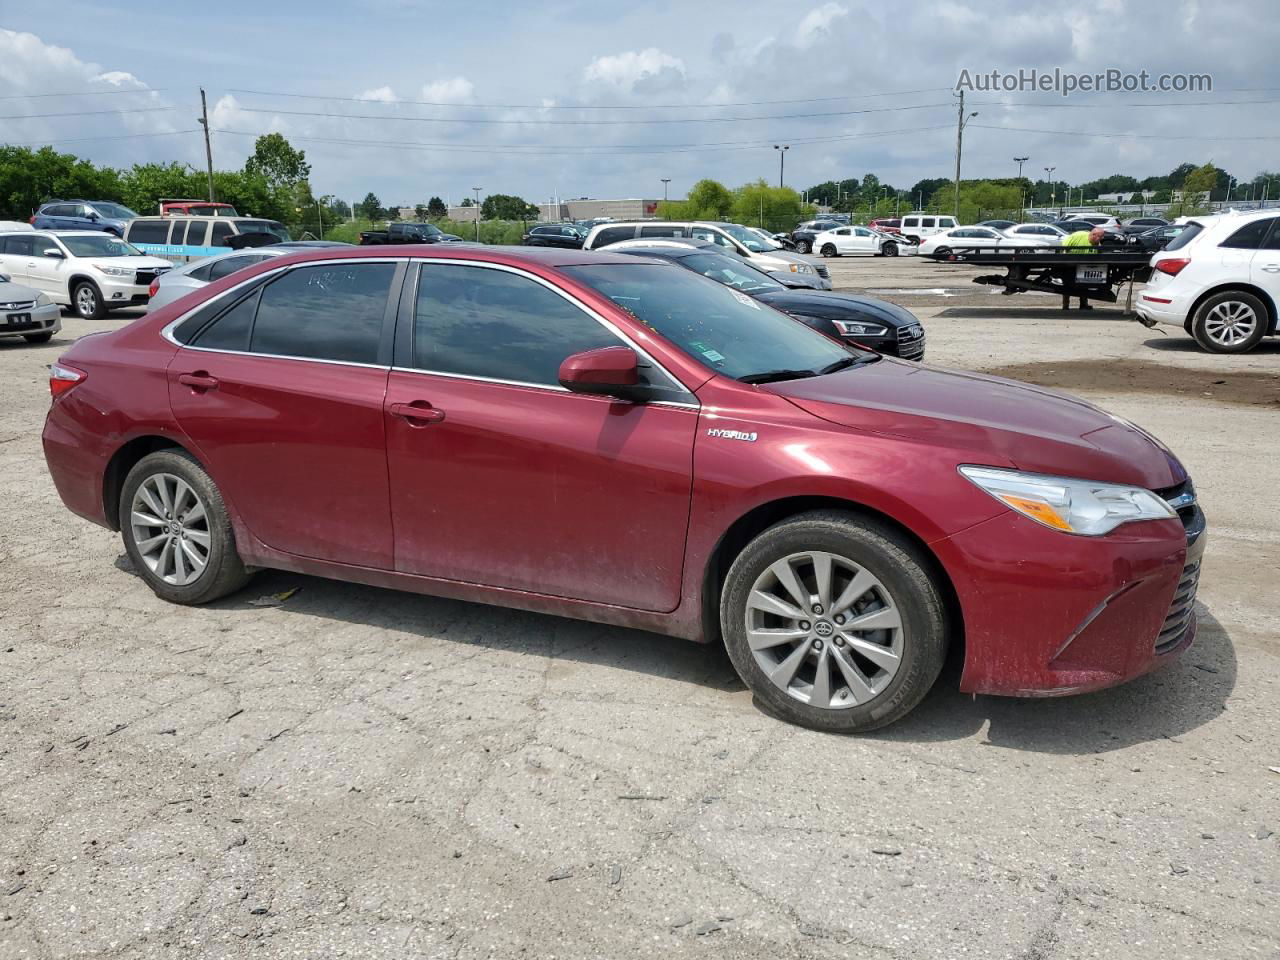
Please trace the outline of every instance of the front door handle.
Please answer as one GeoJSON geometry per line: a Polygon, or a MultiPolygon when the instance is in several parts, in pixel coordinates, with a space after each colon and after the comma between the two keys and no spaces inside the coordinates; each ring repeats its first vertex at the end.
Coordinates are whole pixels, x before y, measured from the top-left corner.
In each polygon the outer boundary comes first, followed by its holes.
{"type": "Polygon", "coordinates": [[[1275,273],[1280,273],[1280,264],[1267,264],[1261,268],[1263,271],[1275,273]]]}
{"type": "Polygon", "coordinates": [[[216,389],[220,382],[215,378],[202,371],[201,372],[178,375],[178,383],[194,388],[192,390],[203,391],[216,389]]]}
{"type": "Polygon", "coordinates": [[[404,419],[412,426],[420,427],[432,423],[438,423],[445,419],[445,412],[435,408],[425,401],[418,400],[410,403],[393,403],[389,405],[389,412],[394,416],[404,419]]]}

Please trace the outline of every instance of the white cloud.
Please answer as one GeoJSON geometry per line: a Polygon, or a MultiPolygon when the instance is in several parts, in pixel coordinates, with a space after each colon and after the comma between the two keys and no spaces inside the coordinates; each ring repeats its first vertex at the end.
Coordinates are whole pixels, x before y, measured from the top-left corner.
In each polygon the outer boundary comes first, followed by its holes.
{"type": "Polygon", "coordinates": [[[474,84],[467,78],[460,76],[439,80],[423,85],[421,92],[421,100],[437,103],[454,103],[461,104],[470,102],[474,95],[474,84]]]}
{"type": "Polygon", "coordinates": [[[607,55],[596,58],[584,69],[583,78],[586,83],[608,86],[625,91],[633,91],[642,86],[648,89],[658,89],[683,81],[685,74],[685,66],[682,60],[651,46],[641,51],[630,51],[614,55],[607,55]]]}
{"type": "Polygon", "coordinates": [[[796,45],[801,48],[807,48],[830,32],[830,27],[835,21],[848,15],[848,8],[835,2],[828,2],[808,13],[801,21],[796,30],[796,45]]]}
{"type": "Polygon", "coordinates": [[[390,86],[386,85],[380,87],[368,90],[358,94],[357,99],[393,103],[398,101],[398,98],[390,86]]]}

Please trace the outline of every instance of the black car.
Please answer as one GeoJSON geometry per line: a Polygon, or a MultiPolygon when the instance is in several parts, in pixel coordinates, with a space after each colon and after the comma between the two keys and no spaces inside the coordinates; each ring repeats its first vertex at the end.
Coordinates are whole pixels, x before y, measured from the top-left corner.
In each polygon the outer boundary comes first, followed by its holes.
{"type": "Polygon", "coordinates": [[[1131,238],[1131,243],[1140,247],[1143,251],[1153,253],[1163,250],[1168,243],[1183,232],[1186,228],[1186,224],[1164,224],[1166,225],[1149,228],[1131,238]]]}
{"type": "MultiPolygon", "coordinates": [[[[1069,234],[1080,230],[1091,231],[1099,225],[1083,220],[1055,220],[1052,225],[1060,228],[1069,234]]],[[[1130,242],[1129,237],[1117,229],[1109,227],[1102,227],[1104,234],[1102,245],[1125,245],[1130,242]]]]}
{"type": "Polygon", "coordinates": [[[977,226],[988,227],[999,231],[1003,231],[1018,225],[1016,221],[995,219],[997,220],[989,220],[980,222],[977,226]]]}
{"type": "Polygon", "coordinates": [[[573,249],[581,249],[585,240],[586,235],[580,228],[573,224],[549,224],[536,226],[527,233],[523,235],[521,244],[532,246],[544,246],[573,249]]]}
{"type": "Polygon", "coordinates": [[[742,260],[721,253],[715,244],[689,245],[667,243],[648,246],[641,245],[610,248],[615,252],[667,260],[712,279],[775,308],[836,339],[851,341],[884,354],[910,360],[920,360],[924,357],[925,335],[922,324],[911,312],[895,304],[867,296],[829,291],[791,289],[742,260]]]}
{"type": "Polygon", "coordinates": [[[797,253],[808,254],[812,252],[813,239],[820,233],[845,225],[832,219],[820,219],[801,223],[789,234],[794,245],[797,253]]]}
{"type": "Polygon", "coordinates": [[[1169,221],[1158,217],[1139,217],[1131,220],[1121,225],[1120,229],[1123,233],[1131,235],[1139,235],[1158,227],[1164,227],[1169,225],[1169,221]]]}

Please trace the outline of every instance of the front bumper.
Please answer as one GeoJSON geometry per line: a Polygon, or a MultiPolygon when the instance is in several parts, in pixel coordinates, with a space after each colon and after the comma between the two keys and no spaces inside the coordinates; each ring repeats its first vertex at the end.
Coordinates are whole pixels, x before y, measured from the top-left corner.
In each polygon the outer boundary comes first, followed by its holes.
{"type": "Polygon", "coordinates": [[[149,301],[149,290],[150,280],[145,284],[137,284],[132,277],[113,277],[97,274],[94,278],[102,294],[104,305],[109,308],[133,305],[146,305],[149,301]]]}
{"type": "Polygon", "coordinates": [[[1204,514],[1193,504],[1176,519],[1128,523],[1102,538],[1075,536],[1051,530],[1010,511],[932,545],[953,580],[963,617],[966,654],[960,689],[965,692],[1017,696],[1058,696],[1106,688],[1136,678],[1175,658],[1192,643],[1196,630],[1194,599],[1206,537],[1204,514]]]}
{"type": "Polygon", "coordinates": [[[61,310],[55,303],[28,309],[0,311],[0,336],[18,336],[26,334],[55,333],[61,330],[61,310]],[[15,319],[23,316],[29,316],[28,320],[15,319]]]}

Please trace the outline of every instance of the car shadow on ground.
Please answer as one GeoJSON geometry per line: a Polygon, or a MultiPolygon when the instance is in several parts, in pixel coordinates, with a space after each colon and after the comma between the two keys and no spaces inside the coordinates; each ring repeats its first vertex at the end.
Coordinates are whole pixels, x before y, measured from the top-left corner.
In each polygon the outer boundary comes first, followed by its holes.
{"type": "Polygon", "coordinates": [[[935,314],[936,318],[975,318],[988,319],[997,318],[1020,319],[1062,319],[1100,321],[1125,321],[1136,322],[1134,315],[1124,313],[1122,307],[1107,303],[1094,303],[1092,309],[1083,311],[1076,309],[1073,300],[1073,306],[1067,310],[1056,307],[1036,306],[1032,305],[1022,306],[1000,302],[979,307],[965,306],[946,307],[935,314]]]}
{"type": "MultiPolygon", "coordinates": [[[[1155,350],[1191,354],[1199,353],[1208,356],[1214,356],[1201,348],[1195,340],[1181,331],[1173,331],[1172,329],[1168,337],[1156,337],[1145,341],[1143,345],[1155,350]]],[[[1264,338],[1259,344],[1243,356],[1266,354],[1280,354],[1280,339],[1272,338],[1264,338]]]]}
{"type": "MultiPolygon", "coordinates": [[[[1079,696],[1040,699],[966,695],[959,691],[961,659],[955,651],[931,691],[914,711],[891,726],[862,736],[889,741],[926,743],[964,740],[986,730],[985,744],[1030,752],[1089,755],[1179,736],[1220,717],[1236,684],[1237,662],[1229,634],[1207,608],[1198,603],[1199,629],[1195,644],[1167,667],[1118,687],[1079,696]]],[[[215,610],[254,612],[273,605],[289,613],[474,646],[532,654],[636,672],[731,695],[745,691],[720,643],[705,645],[637,630],[384,589],[278,571],[263,571],[240,593],[210,605],[215,610]],[[296,588],[283,602],[274,598],[296,588]]],[[[137,577],[126,555],[119,556],[115,566],[137,577]]],[[[671,698],[676,703],[682,694],[673,686],[671,698]]],[[[288,631],[288,643],[298,634],[288,631]]]]}

